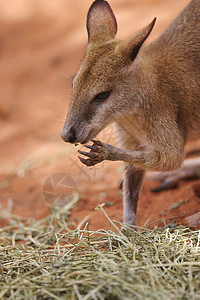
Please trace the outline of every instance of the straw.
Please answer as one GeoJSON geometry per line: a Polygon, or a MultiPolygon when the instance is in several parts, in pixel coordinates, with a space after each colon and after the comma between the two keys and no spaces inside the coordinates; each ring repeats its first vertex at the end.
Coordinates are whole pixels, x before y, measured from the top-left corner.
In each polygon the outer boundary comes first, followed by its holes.
{"type": "Polygon", "coordinates": [[[194,230],[181,226],[153,229],[137,228],[137,232],[128,229],[120,231],[118,222],[111,220],[105,211],[102,205],[98,207],[100,213],[105,215],[110,226],[110,230],[90,230],[87,216],[79,225],[77,229],[72,230],[68,221],[68,215],[76,201],[66,207],[53,210],[52,214],[41,220],[28,219],[6,214],[10,224],[0,229],[0,299],[79,299],[83,300],[92,299],[174,299],[200,299],[200,230],[194,230]]]}

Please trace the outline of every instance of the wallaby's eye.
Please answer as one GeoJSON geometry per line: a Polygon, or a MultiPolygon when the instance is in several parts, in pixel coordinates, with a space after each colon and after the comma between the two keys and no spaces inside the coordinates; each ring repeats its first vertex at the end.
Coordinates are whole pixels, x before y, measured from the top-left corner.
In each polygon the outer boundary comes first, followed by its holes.
{"type": "Polygon", "coordinates": [[[110,95],[111,91],[106,91],[108,92],[103,92],[96,95],[92,101],[93,102],[99,102],[100,103],[105,101],[110,95]]]}

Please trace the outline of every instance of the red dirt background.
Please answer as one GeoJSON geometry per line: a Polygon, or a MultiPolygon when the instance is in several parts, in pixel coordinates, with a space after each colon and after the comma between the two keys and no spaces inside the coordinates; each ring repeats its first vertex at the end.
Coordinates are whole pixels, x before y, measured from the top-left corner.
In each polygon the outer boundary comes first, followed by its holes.
{"type": "MultiPolygon", "coordinates": [[[[67,111],[72,91],[71,84],[71,79],[77,69],[84,54],[87,37],[85,25],[87,11],[91,3],[91,0],[59,0],[55,1],[43,0],[12,0],[8,1],[0,0],[0,83],[1,87],[0,100],[0,123],[1,131],[0,140],[1,144],[0,153],[0,208],[1,212],[0,225],[6,225],[6,213],[27,217],[41,218],[49,214],[54,197],[61,194],[65,188],[54,182],[55,188],[52,192],[53,200],[49,196],[44,196],[44,186],[45,180],[58,178],[57,173],[61,173],[64,179],[68,176],[74,180],[80,198],[70,217],[71,222],[78,225],[85,217],[88,221],[91,229],[108,228],[108,223],[102,213],[94,208],[105,201],[105,209],[111,219],[122,221],[122,195],[118,187],[122,172],[122,163],[105,162],[89,169],[81,164],[77,158],[77,149],[72,145],[65,144],[60,138],[60,134],[67,111]]],[[[161,226],[171,222],[175,219],[182,222],[186,216],[192,215],[200,210],[200,199],[194,192],[194,187],[199,181],[180,182],[178,189],[154,194],[149,189],[156,184],[145,179],[139,202],[137,219],[139,227],[158,219],[161,226]]],[[[132,33],[149,23],[156,15],[157,23],[147,42],[149,42],[157,37],[189,2],[188,0],[109,0],[118,21],[118,39],[125,39],[132,33]]],[[[102,132],[99,138],[108,142],[115,141],[113,127],[111,126],[102,132]]],[[[187,146],[187,151],[200,146],[200,140],[187,146]]]]}

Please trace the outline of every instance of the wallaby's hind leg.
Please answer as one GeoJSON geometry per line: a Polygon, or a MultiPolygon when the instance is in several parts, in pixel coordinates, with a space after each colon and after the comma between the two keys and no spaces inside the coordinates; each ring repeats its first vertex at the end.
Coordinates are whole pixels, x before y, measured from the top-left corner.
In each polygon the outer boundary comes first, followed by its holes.
{"type": "Polygon", "coordinates": [[[137,204],[140,190],[143,178],[145,172],[144,171],[139,169],[135,166],[131,164],[126,163],[125,166],[125,170],[123,176],[123,220],[124,224],[135,225],[136,225],[136,216],[137,204]]]}
{"type": "Polygon", "coordinates": [[[200,157],[195,157],[197,158],[186,159],[180,169],[171,172],[167,172],[163,173],[157,172],[150,174],[147,175],[147,179],[152,180],[157,180],[161,182],[159,186],[157,187],[152,188],[153,193],[154,192],[158,192],[164,190],[171,189],[177,187],[179,179],[180,180],[181,179],[200,178],[200,157]]]}

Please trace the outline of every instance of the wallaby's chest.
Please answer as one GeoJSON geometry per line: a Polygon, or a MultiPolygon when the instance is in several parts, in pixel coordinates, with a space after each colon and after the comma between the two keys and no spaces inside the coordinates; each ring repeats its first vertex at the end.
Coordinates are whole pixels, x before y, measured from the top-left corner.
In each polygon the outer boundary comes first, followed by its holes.
{"type": "Polygon", "coordinates": [[[117,125],[117,135],[118,135],[121,142],[124,146],[128,146],[128,148],[133,148],[137,145],[140,148],[145,148],[149,147],[148,141],[147,138],[147,134],[143,128],[143,121],[144,119],[138,114],[133,114],[135,115],[130,114],[125,116],[118,119],[116,123],[117,125]]]}

